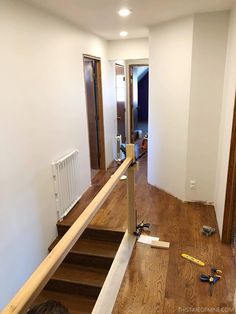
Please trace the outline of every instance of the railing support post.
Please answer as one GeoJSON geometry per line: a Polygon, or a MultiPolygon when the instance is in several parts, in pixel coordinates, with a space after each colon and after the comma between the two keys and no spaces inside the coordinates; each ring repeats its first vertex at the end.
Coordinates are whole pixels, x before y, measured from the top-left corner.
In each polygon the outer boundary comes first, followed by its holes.
{"type": "MultiPolygon", "coordinates": [[[[137,225],[137,216],[135,208],[134,194],[135,186],[135,178],[136,166],[130,166],[127,171],[127,189],[128,209],[128,233],[133,235],[136,231],[137,225]]],[[[126,153],[127,157],[132,157],[134,163],[135,161],[135,149],[134,144],[127,144],[126,147],[126,153]]]]}

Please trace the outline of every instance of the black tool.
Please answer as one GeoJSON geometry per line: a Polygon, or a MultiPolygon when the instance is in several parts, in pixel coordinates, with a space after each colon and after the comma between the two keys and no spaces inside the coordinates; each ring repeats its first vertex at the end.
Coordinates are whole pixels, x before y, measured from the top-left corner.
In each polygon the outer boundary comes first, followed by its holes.
{"type": "Polygon", "coordinates": [[[212,292],[214,284],[216,284],[218,280],[219,281],[221,277],[222,271],[214,267],[212,267],[211,270],[211,274],[209,275],[201,274],[200,277],[200,281],[204,282],[208,282],[210,284],[209,291],[211,297],[213,292],[213,290],[212,292]]]}
{"type": "Polygon", "coordinates": [[[203,226],[202,229],[202,234],[207,235],[205,236],[210,236],[215,233],[216,229],[212,227],[208,226],[203,226]]]}
{"type": "Polygon", "coordinates": [[[142,221],[141,223],[137,225],[137,231],[133,233],[135,234],[133,235],[140,236],[143,230],[145,229],[149,229],[150,227],[150,223],[145,223],[142,221]]]}

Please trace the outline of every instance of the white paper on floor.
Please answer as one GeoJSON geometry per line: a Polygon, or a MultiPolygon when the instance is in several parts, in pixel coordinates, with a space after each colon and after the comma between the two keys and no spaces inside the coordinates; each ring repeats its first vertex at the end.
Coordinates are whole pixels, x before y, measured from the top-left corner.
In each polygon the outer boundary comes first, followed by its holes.
{"type": "Polygon", "coordinates": [[[126,175],[123,175],[120,177],[120,181],[126,180],[127,178],[127,176],[126,175]]]}
{"type": "Polygon", "coordinates": [[[146,235],[140,235],[139,239],[138,237],[138,242],[146,244],[151,245],[151,242],[154,241],[159,241],[159,238],[158,237],[154,237],[146,235]]]}

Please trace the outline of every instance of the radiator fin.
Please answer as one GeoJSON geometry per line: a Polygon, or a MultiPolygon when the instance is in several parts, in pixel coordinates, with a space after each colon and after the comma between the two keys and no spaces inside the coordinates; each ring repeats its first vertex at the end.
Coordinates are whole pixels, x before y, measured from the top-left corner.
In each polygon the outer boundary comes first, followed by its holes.
{"type": "Polygon", "coordinates": [[[53,174],[54,188],[55,192],[56,206],[59,220],[62,220],[64,216],[66,216],[73,207],[78,201],[80,199],[79,190],[79,167],[78,150],[75,150],[70,153],[55,162],[52,163],[53,174]]]}

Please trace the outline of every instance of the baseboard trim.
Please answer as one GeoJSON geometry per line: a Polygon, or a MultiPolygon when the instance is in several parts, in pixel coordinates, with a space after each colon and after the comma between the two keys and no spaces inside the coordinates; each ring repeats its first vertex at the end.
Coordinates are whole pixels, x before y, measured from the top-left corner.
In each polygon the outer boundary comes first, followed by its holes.
{"type": "Polygon", "coordinates": [[[167,194],[167,195],[176,199],[184,203],[193,203],[209,206],[215,206],[215,203],[214,202],[210,202],[198,200],[185,200],[178,197],[163,189],[155,185],[148,183],[148,184],[157,189],[161,192],[167,194]]]}

